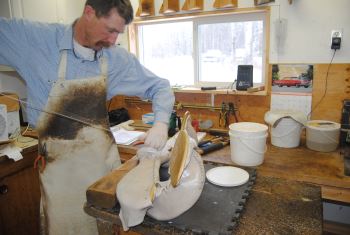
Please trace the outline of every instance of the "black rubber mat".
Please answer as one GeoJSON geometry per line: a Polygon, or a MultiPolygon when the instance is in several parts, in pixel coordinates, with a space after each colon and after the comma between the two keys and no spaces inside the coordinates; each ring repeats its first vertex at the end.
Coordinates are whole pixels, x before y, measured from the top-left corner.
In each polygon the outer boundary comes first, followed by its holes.
{"type": "MultiPolygon", "coordinates": [[[[244,208],[246,202],[256,178],[256,173],[255,169],[246,169],[250,176],[249,180],[245,185],[234,187],[222,187],[212,184],[206,180],[203,191],[199,199],[194,206],[187,211],[185,213],[174,219],[169,221],[157,221],[147,216],[146,217],[142,225],[149,227],[157,227],[163,230],[181,231],[187,234],[189,233],[194,234],[232,234],[233,229],[237,226],[240,215],[244,208]]],[[[219,165],[205,164],[205,169],[206,171],[219,165]]]]}

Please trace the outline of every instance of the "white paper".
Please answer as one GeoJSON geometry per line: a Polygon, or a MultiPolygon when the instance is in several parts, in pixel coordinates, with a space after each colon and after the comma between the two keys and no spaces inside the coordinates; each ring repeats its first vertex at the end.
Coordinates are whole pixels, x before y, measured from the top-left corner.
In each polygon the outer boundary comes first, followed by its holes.
{"type": "Polygon", "coordinates": [[[5,146],[1,146],[0,153],[0,157],[5,155],[9,157],[7,158],[14,159],[12,160],[17,161],[23,159],[23,157],[21,153],[22,149],[13,145],[3,145],[5,146]]]}
{"type": "Polygon", "coordinates": [[[307,115],[311,112],[312,98],[312,94],[304,93],[272,93],[271,100],[271,110],[290,110],[299,111],[307,115]]]}
{"type": "Polygon", "coordinates": [[[198,142],[199,142],[204,139],[205,135],[206,137],[206,132],[197,132],[197,136],[198,142]]]}
{"type": "Polygon", "coordinates": [[[113,135],[117,144],[128,145],[129,145],[137,140],[140,136],[144,134],[144,132],[138,131],[129,131],[122,128],[118,130],[112,130],[113,135]]]}

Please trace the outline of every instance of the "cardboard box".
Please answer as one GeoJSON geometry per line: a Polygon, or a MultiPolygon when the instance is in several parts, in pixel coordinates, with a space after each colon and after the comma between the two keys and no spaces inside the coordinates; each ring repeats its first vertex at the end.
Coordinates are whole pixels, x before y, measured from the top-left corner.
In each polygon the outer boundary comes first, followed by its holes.
{"type": "Polygon", "coordinates": [[[18,100],[19,98],[17,94],[11,93],[4,93],[2,94],[4,95],[0,94],[0,104],[5,104],[7,107],[7,124],[8,134],[10,135],[15,134],[19,134],[20,132],[20,120],[19,113],[20,105],[18,100]]]}
{"type": "Polygon", "coordinates": [[[19,99],[18,95],[13,93],[2,93],[5,95],[0,94],[0,104],[5,104],[7,107],[7,112],[18,111],[19,111],[20,107],[18,99],[19,99]]]}

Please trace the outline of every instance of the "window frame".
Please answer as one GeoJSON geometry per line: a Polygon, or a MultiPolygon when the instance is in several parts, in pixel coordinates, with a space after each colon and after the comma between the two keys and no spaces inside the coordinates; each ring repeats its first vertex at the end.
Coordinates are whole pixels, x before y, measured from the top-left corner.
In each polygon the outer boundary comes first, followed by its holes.
{"type": "MultiPolygon", "coordinates": [[[[239,15],[260,13],[256,15],[262,15],[264,31],[263,36],[262,81],[262,83],[254,83],[254,86],[263,86],[267,87],[268,83],[269,51],[270,15],[270,9],[269,5],[264,7],[252,8],[240,8],[228,10],[219,10],[204,12],[195,12],[191,13],[157,16],[142,18],[137,18],[128,26],[129,51],[134,54],[139,58],[138,37],[138,26],[155,23],[165,23],[186,21],[195,19],[193,27],[193,45],[197,45],[198,41],[197,22],[213,22],[208,18],[212,16],[214,20],[226,15],[239,15]]],[[[199,82],[199,78],[198,47],[193,47],[194,69],[194,88],[211,85],[215,86],[228,86],[229,83],[225,82],[199,82]]],[[[230,21],[234,23],[238,21],[230,21]]]]}

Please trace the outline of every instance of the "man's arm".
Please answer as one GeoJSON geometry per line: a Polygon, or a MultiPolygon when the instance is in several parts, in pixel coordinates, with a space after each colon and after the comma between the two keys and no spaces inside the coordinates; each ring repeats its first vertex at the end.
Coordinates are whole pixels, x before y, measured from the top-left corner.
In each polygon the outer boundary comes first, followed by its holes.
{"type": "Polygon", "coordinates": [[[109,85],[109,93],[108,98],[110,98],[117,94],[132,96],[137,96],[143,99],[148,99],[152,100],[152,106],[155,117],[154,125],[143,138],[146,145],[158,149],[162,149],[167,140],[168,134],[168,124],[175,100],[174,95],[172,91],[168,80],[160,78],[142,66],[135,56],[132,55],[121,49],[118,49],[118,64],[115,68],[111,68],[112,71],[109,85]]]}
{"type": "MultiPolygon", "coordinates": [[[[135,56],[128,54],[125,50],[120,49],[116,51],[121,54],[115,59],[118,61],[118,65],[114,68],[110,68],[111,73],[109,78],[108,99],[109,99],[115,95],[137,96],[143,99],[147,99],[152,100],[152,107],[155,114],[155,122],[161,122],[168,124],[175,100],[174,95],[172,91],[168,80],[160,78],[142,66],[135,56]]],[[[110,63],[109,66],[113,66],[110,63]]]]}

